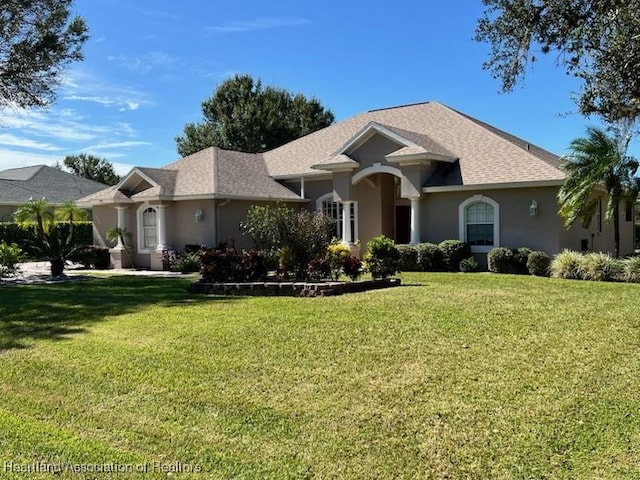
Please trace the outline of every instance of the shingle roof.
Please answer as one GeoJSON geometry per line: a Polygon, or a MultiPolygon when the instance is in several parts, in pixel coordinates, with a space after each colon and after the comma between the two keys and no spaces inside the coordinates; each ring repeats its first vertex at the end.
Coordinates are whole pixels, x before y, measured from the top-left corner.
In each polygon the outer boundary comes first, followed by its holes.
{"type": "Polygon", "coordinates": [[[343,145],[369,123],[374,122],[383,125],[428,151],[459,159],[459,184],[472,185],[526,182],[564,179],[565,175],[560,168],[561,160],[553,154],[441,104],[436,102],[424,103],[367,112],[330,126],[263,154],[269,173],[274,177],[313,174],[312,166],[321,162],[343,145]]]}
{"type": "Polygon", "coordinates": [[[124,201],[143,201],[150,198],[177,198],[201,195],[222,198],[229,197],[259,199],[279,199],[300,200],[299,196],[269,176],[263,160],[259,155],[225,150],[215,147],[211,147],[183,158],[162,168],[137,167],[128,174],[120,185],[82,199],[82,203],[104,203],[124,201]],[[131,175],[141,175],[151,183],[150,188],[130,194],[123,187],[131,175]]]}
{"type": "Polygon", "coordinates": [[[51,204],[61,204],[71,199],[76,200],[104,189],[106,185],[44,165],[33,166],[6,170],[0,172],[0,204],[18,205],[28,202],[30,198],[45,198],[51,204]]]}
{"type": "MultiPolygon", "coordinates": [[[[342,151],[350,145],[357,149],[359,138],[366,142],[368,134],[384,134],[398,142],[398,150],[386,155],[391,159],[398,156],[423,155],[448,162],[438,164],[434,173],[424,186],[454,186],[499,184],[564,180],[565,174],[561,168],[561,159],[555,155],[501,130],[437,102],[430,102],[365,112],[264,153],[254,154],[231,151],[211,147],[160,168],[136,168],[130,175],[136,171],[148,178],[153,185],[145,191],[135,193],[131,198],[137,200],[156,195],[175,198],[198,195],[225,197],[299,199],[297,195],[274,179],[305,176],[326,175],[322,167],[359,165],[342,151]]],[[[129,198],[115,187],[83,199],[89,202],[125,201],[129,198]]]]}

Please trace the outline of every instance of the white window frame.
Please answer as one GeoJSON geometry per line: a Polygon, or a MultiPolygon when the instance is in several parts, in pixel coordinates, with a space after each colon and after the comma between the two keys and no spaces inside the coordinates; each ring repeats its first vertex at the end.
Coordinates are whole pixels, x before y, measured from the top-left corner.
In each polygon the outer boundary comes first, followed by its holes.
{"type": "MultiPolygon", "coordinates": [[[[338,209],[337,208],[338,217],[336,223],[336,238],[342,240],[342,233],[343,211],[344,211],[342,202],[336,202],[332,191],[319,197],[316,201],[316,211],[324,213],[323,203],[330,200],[337,205],[338,209]]],[[[351,200],[350,204],[352,207],[351,218],[353,222],[352,232],[352,239],[351,243],[356,243],[359,237],[358,230],[358,202],[351,200]]]]}
{"type": "Polygon", "coordinates": [[[150,253],[156,250],[157,245],[152,247],[144,247],[144,234],[143,215],[146,210],[151,209],[155,212],[156,220],[156,243],[158,242],[159,236],[159,229],[158,220],[159,214],[158,209],[156,206],[145,203],[138,208],[137,213],[137,220],[138,230],[137,239],[138,253],[150,253]]]}
{"type": "Polygon", "coordinates": [[[459,234],[459,240],[466,242],[467,240],[467,232],[466,211],[468,206],[475,203],[486,203],[493,207],[493,245],[479,246],[471,246],[471,253],[487,253],[492,249],[500,245],[500,240],[499,236],[500,232],[500,217],[499,204],[491,198],[480,194],[476,194],[460,203],[458,210],[459,234]]]}

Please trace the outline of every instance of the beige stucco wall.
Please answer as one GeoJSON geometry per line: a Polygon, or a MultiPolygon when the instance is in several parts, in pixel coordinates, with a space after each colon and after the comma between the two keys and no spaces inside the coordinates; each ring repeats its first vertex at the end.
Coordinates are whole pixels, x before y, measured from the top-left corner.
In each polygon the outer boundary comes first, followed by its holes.
{"type": "Polygon", "coordinates": [[[498,203],[500,208],[500,245],[510,248],[527,247],[552,254],[559,250],[559,226],[555,196],[556,187],[544,188],[487,190],[433,193],[426,195],[421,204],[421,240],[436,243],[446,239],[459,239],[458,205],[474,195],[481,194],[492,199],[498,203]],[[538,216],[529,216],[529,206],[534,198],[538,204],[538,216]]]}
{"type": "MultiPolygon", "coordinates": [[[[602,220],[600,223],[598,211],[593,217],[591,223],[587,229],[581,226],[580,221],[576,221],[568,230],[562,227],[560,241],[561,249],[581,250],[581,240],[586,239],[590,250],[607,252],[611,254],[615,253],[614,232],[613,223],[606,222],[605,215],[607,196],[602,196],[602,220]]],[[[622,257],[634,252],[634,231],[633,214],[630,221],[626,221],[625,208],[624,204],[621,204],[619,213],[620,227],[620,253],[622,257]]],[[[558,221],[562,224],[560,217],[558,221]]]]}
{"type": "Polygon", "coordinates": [[[394,151],[398,150],[399,146],[397,142],[394,142],[379,134],[375,134],[370,138],[364,144],[349,154],[350,157],[360,163],[359,170],[372,166],[375,163],[379,163],[388,164],[385,158],[385,155],[394,151]]]}
{"type": "Polygon", "coordinates": [[[191,244],[204,245],[212,247],[216,245],[216,208],[214,199],[205,199],[201,200],[189,200],[174,202],[166,209],[167,233],[167,243],[172,247],[178,251],[185,251],[185,244],[191,244]],[[198,209],[202,210],[202,219],[198,222],[195,221],[195,214],[198,209]]]}

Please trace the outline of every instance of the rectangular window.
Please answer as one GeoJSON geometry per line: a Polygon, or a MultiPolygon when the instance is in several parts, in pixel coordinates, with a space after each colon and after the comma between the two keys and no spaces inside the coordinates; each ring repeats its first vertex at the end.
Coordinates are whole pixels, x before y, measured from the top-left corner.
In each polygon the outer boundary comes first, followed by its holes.
{"type": "Polygon", "coordinates": [[[625,221],[630,223],[633,219],[633,203],[631,202],[625,202],[625,221]]]}

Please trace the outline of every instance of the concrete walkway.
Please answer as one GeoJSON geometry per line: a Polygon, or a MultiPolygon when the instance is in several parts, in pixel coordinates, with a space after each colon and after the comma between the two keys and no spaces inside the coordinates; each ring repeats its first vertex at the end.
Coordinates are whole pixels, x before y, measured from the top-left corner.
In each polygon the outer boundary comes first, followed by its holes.
{"type": "Polygon", "coordinates": [[[0,279],[0,284],[40,284],[61,283],[73,281],[78,281],[96,278],[106,275],[132,275],[167,278],[170,277],[180,277],[186,275],[177,272],[125,269],[92,270],[84,269],[80,264],[70,264],[66,266],[63,275],[59,277],[51,277],[50,272],[50,263],[46,261],[40,262],[25,262],[19,264],[17,272],[15,276],[7,277],[0,279]]]}

